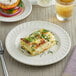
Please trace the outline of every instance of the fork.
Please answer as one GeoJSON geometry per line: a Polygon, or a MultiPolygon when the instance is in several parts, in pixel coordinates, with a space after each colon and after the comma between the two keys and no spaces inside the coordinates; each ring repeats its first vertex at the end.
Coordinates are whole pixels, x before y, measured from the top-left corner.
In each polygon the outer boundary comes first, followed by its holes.
{"type": "Polygon", "coordinates": [[[2,64],[4,75],[4,76],[8,76],[8,74],[6,66],[3,55],[4,54],[4,50],[1,39],[0,42],[0,56],[2,64]]]}

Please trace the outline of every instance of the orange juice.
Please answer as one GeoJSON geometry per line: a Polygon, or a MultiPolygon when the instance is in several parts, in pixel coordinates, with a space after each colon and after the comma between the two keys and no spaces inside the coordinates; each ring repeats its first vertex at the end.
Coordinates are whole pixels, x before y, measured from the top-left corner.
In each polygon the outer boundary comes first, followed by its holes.
{"type": "Polygon", "coordinates": [[[57,0],[56,5],[56,13],[60,16],[64,18],[66,18],[71,17],[73,10],[74,5],[73,4],[74,0],[57,0]]]}

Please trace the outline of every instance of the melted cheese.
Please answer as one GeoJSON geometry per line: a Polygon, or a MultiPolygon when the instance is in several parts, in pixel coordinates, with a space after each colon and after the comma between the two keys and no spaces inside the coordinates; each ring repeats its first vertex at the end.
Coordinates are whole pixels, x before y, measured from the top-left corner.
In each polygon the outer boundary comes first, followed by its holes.
{"type": "Polygon", "coordinates": [[[7,5],[11,5],[17,2],[17,0],[0,0],[0,3],[7,5]]]}

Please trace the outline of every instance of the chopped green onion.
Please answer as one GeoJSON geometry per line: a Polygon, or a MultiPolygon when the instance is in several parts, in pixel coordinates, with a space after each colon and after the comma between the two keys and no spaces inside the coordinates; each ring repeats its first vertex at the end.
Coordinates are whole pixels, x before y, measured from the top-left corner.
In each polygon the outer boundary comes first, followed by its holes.
{"type": "Polygon", "coordinates": [[[44,28],[42,32],[45,33],[49,31],[45,29],[44,28]]]}
{"type": "Polygon", "coordinates": [[[57,45],[59,41],[56,40],[56,45],[57,45]]]}
{"type": "Polygon", "coordinates": [[[49,54],[49,53],[53,54],[53,52],[49,50],[47,53],[49,54]]]}

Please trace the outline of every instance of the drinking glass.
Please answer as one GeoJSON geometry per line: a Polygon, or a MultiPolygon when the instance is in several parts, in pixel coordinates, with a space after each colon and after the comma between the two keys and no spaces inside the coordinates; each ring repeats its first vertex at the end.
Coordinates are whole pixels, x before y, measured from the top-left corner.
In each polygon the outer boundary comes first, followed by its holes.
{"type": "Polygon", "coordinates": [[[56,6],[55,4],[56,10],[56,16],[59,21],[65,21],[70,19],[72,15],[74,6],[74,0],[56,0],[56,6]]]}

